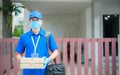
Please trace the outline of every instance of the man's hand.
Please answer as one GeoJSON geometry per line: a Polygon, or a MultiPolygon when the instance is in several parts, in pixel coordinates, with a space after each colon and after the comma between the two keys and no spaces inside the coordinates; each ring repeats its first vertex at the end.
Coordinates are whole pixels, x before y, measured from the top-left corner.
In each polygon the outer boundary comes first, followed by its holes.
{"type": "Polygon", "coordinates": [[[22,57],[23,56],[19,53],[18,52],[16,56],[18,61],[20,61],[22,57]]]}
{"type": "Polygon", "coordinates": [[[46,67],[49,63],[50,62],[50,58],[48,57],[49,58],[43,57],[44,59],[44,67],[42,68],[46,68],[46,67]]]}

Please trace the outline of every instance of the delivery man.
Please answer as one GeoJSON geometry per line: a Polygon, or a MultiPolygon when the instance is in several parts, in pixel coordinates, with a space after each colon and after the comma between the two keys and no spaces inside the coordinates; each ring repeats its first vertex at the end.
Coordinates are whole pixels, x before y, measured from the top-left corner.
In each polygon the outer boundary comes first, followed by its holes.
{"type": "Polygon", "coordinates": [[[25,57],[28,58],[43,58],[43,57],[45,58],[44,62],[45,62],[44,68],[38,69],[23,69],[23,75],[46,75],[46,67],[50,61],[54,60],[58,55],[58,47],[55,40],[54,39],[53,35],[51,33],[48,38],[49,48],[52,53],[49,57],[47,42],[47,38],[46,40],[45,35],[46,31],[41,28],[42,24],[43,26],[43,18],[42,13],[41,13],[38,11],[35,10],[31,12],[29,16],[29,24],[31,28],[29,32],[28,30],[28,32],[23,34],[20,38],[16,47],[17,56],[16,56],[19,62],[20,62],[20,61],[23,56],[22,57],[23,53],[25,53],[25,57]]]}

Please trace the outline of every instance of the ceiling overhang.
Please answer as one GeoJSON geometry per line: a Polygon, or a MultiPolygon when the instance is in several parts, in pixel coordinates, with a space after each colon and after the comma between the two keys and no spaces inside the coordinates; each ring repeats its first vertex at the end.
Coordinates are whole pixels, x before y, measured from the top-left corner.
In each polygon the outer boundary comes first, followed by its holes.
{"type": "Polygon", "coordinates": [[[30,1],[26,0],[12,0],[14,1],[10,0],[13,2],[19,2],[23,4],[24,6],[25,4],[25,6],[29,11],[36,10],[40,11],[45,14],[53,14],[57,13],[60,14],[65,13],[63,14],[67,13],[65,14],[70,13],[80,13],[81,11],[82,10],[86,8],[91,6],[91,4],[92,0],[28,0],[30,1]]]}

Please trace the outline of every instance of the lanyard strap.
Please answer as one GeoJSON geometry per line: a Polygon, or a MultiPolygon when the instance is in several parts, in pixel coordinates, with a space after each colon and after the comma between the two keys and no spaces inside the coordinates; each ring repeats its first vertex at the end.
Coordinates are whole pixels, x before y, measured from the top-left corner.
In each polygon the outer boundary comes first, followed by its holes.
{"type": "Polygon", "coordinates": [[[36,53],[36,51],[38,44],[40,37],[40,36],[39,34],[37,41],[35,45],[35,42],[32,36],[31,37],[34,48],[34,53],[36,53]]]}

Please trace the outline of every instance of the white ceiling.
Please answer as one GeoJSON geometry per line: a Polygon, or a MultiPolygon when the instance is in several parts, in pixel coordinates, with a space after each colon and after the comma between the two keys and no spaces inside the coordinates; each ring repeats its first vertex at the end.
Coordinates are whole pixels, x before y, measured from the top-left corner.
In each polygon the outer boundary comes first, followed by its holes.
{"type": "Polygon", "coordinates": [[[60,2],[56,1],[16,1],[14,0],[14,2],[20,2],[24,5],[25,5],[27,9],[31,11],[34,10],[38,10],[43,13],[45,14],[49,14],[56,13],[60,14],[65,13],[63,14],[68,13],[80,13],[81,11],[82,10],[86,8],[91,6],[91,0],[90,2],[84,1],[86,2],[81,2],[77,1],[73,2],[69,1],[71,2],[67,1],[69,2],[65,1],[67,2],[63,1],[58,1],[60,2]]]}

